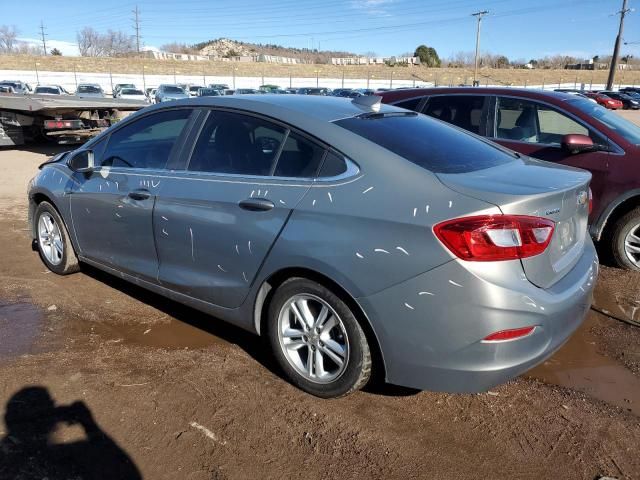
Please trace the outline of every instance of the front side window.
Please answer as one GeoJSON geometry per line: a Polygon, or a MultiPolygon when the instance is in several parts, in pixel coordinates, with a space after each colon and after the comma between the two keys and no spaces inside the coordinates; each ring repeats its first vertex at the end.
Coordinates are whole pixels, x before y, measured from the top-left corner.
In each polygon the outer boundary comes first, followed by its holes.
{"type": "Polygon", "coordinates": [[[496,120],[496,137],[501,139],[549,145],[561,145],[563,136],[570,134],[578,134],[590,136],[596,144],[606,145],[606,142],[586,127],[561,112],[546,105],[524,99],[498,97],[497,101],[496,120]]]}
{"type": "Polygon", "coordinates": [[[117,130],[111,134],[105,151],[100,162],[101,166],[106,166],[130,168],[161,169],[165,167],[178,138],[185,127],[191,113],[191,109],[177,109],[164,111],[145,116],[117,130]]]}
{"type": "Polygon", "coordinates": [[[194,171],[229,174],[248,175],[269,175],[281,145],[285,138],[286,129],[255,117],[229,112],[217,111],[210,113],[203,127],[193,152],[188,169],[194,171]]]}
{"type": "Polygon", "coordinates": [[[427,115],[452,124],[476,134],[484,134],[483,121],[483,113],[485,104],[487,97],[480,95],[453,95],[451,96],[435,96],[430,98],[423,111],[427,115]]]}

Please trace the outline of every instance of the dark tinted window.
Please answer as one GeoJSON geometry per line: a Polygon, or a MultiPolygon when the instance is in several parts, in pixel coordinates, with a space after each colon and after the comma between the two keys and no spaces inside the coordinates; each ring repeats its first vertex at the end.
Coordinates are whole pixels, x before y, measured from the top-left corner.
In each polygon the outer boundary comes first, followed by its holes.
{"type": "Polygon", "coordinates": [[[407,100],[395,103],[394,105],[398,107],[403,108],[414,111],[417,111],[418,106],[422,99],[423,98],[415,98],[407,100]]]}
{"type": "Polygon", "coordinates": [[[78,93],[102,93],[102,91],[99,87],[88,85],[80,85],[77,90],[78,93]]]}
{"type": "Polygon", "coordinates": [[[485,101],[487,97],[476,95],[458,95],[456,96],[435,96],[430,98],[424,109],[424,113],[438,119],[455,125],[476,134],[483,134],[481,127],[483,123],[482,115],[485,101]]]}
{"type": "Polygon", "coordinates": [[[371,141],[424,168],[437,173],[460,173],[483,169],[514,161],[515,157],[488,143],[422,115],[415,114],[389,115],[373,115],[356,117],[335,121],[336,124],[371,141]]]}
{"type": "Polygon", "coordinates": [[[278,159],[274,175],[284,177],[301,177],[308,178],[315,177],[321,162],[324,154],[324,150],[296,133],[290,132],[286,140],[281,153],[278,159]]]}
{"type": "Polygon", "coordinates": [[[111,134],[101,164],[105,166],[160,169],[165,167],[177,139],[184,128],[191,113],[189,109],[180,109],[159,112],[144,117],[118,130],[111,134]]]}
{"type": "Polygon", "coordinates": [[[347,167],[345,159],[341,156],[333,152],[328,152],[326,156],[321,169],[317,177],[323,178],[334,177],[342,174],[347,171],[347,167]]]}
{"type": "Polygon", "coordinates": [[[189,170],[196,171],[245,175],[269,175],[271,171],[275,158],[285,137],[286,129],[255,117],[227,112],[211,112],[203,127],[189,164],[189,170]]]}

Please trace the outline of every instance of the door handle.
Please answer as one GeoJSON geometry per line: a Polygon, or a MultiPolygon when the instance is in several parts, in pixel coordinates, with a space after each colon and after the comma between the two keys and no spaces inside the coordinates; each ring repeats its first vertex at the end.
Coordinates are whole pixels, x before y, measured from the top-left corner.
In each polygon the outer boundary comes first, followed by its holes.
{"type": "Polygon", "coordinates": [[[135,189],[137,190],[130,191],[128,194],[129,197],[136,200],[143,200],[148,199],[151,195],[149,191],[145,189],[135,189]]]}
{"type": "Polygon", "coordinates": [[[268,211],[274,208],[275,204],[271,201],[266,199],[256,198],[250,198],[239,202],[240,208],[250,211],[268,211]]]}

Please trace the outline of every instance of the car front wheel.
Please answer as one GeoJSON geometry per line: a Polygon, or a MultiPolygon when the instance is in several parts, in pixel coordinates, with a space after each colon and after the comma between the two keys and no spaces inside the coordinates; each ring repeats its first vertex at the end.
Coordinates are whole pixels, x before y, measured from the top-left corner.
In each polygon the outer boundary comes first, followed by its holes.
{"type": "Polygon", "coordinates": [[[619,267],[634,270],[640,270],[640,207],[632,210],[620,218],[615,224],[612,235],[612,251],[615,262],[619,267]]]}
{"type": "Polygon", "coordinates": [[[50,203],[43,201],[37,207],[34,216],[34,229],[36,235],[38,250],[41,258],[48,268],[55,273],[62,275],[73,273],[79,271],[79,262],[69,238],[69,235],[62,219],[56,210],[50,203]]]}
{"type": "Polygon", "coordinates": [[[346,303],[330,290],[315,282],[302,278],[293,278],[284,282],[276,291],[270,304],[268,332],[270,343],[278,363],[292,383],[307,392],[322,398],[334,398],[347,395],[363,387],[368,381],[371,371],[371,355],[365,334],[353,313],[346,303]]]}

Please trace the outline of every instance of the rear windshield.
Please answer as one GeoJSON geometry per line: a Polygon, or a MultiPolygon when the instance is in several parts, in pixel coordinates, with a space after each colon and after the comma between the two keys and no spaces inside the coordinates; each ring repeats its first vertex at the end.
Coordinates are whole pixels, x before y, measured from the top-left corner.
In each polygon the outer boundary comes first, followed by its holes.
{"type": "Polygon", "coordinates": [[[184,93],[184,92],[180,87],[170,86],[167,86],[163,87],[164,92],[169,93],[184,93]]]}
{"type": "Polygon", "coordinates": [[[481,140],[463,131],[421,114],[408,113],[404,114],[372,114],[339,120],[334,123],[375,143],[408,160],[426,169],[436,173],[464,173],[489,168],[514,161],[516,157],[486,141],[481,140]]]}
{"type": "Polygon", "coordinates": [[[82,85],[78,87],[78,93],[101,93],[101,89],[99,87],[93,86],[82,86],[82,85]]]}
{"type": "Polygon", "coordinates": [[[124,88],[126,89],[122,89],[122,94],[125,95],[144,95],[144,93],[142,91],[134,89],[130,89],[124,88]]]}
{"type": "Polygon", "coordinates": [[[35,91],[35,93],[42,93],[55,94],[59,94],[60,92],[57,88],[49,87],[37,87],[35,91]]]}

